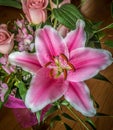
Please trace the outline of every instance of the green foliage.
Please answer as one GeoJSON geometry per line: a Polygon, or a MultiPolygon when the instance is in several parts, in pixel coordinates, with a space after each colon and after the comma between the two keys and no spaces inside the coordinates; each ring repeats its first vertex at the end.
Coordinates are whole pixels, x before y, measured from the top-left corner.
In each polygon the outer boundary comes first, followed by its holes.
{"type": "Polygon", "coordinates": [[[87,42],[86,45],[87,47],[96,48],[101,48],[101,44],[99,40],[99,38],[97,34],[93,35],[87,42]]]}
{"type": "Polygon", "coordinates": [[[68,119],[73,121],[77,121],[75,119],[68,114],[66,113],[62,113],[62,117],[63,116],[68,119]]]}
{"type": "Polygon", "coordinates": [[[39,112],[36,112],[36,115],[39,125],[40,123],[41,111],[37,111],[39,112]]]}
{"type": "Polygon", "coordinates": [[[92,120],[90,118],[86,118],[85,122],[89,124],[93,130],[96,130],[96,127],[92,120]]]}
{"type": "Polygon", "coordinates": [[[101,46],[100,39],[105,35],[101,32],[95,33],[96,31],[94,30],[97,30],[102,23],[102,22],[93,23],[90,21],[86,20],[86,24],[85,28],[87,39],[86,43],[86,47],[97,48],[99,48],[100,50],[101,46]]]}
{"type": "Polygon", "coordinates": [[[108,40],[103,43],[109,47],[113,48],[113,41],[108,40]]]}
{"type": "Polygon", "coordinates": [[[96,30],[101,26],[103,22],[102,21],[93,23],[92,22],[93,26],[92,24],[92,29],[96,30]]]}
{"type": "Polygon", "coordinates": [[[111,23],[111,24],[106,27],[108,28],[113,28],[113,23],[111,23]]]}
{"type": "Polygon", "coordinates": [[[19,2],[15,0],[0,0],[0,5],[4,6],[8,6],[13,7],[19,9],[21,9],[22,8],[20,2],[19,2]]]}
{"type": "Polygon", "coordinates": [[[17,88],[18,86],[19,92],[19,93],[22,99],[25,100],[25,97],[27,90],[24,83],[25,82],[19,81],[16,83],[17,88]]]}
{"type": "Polygon", "coordinates": [[[54,116],[51,120],[50,125],[52,128],[54,124],[56,121],[61,121],[61,117],[58,115],[54,116]]]}
{"type": "Polygon", "coordinates": [[[104,76],[99,73],[97,75],[92,78],[94,78],[100,80],[106,81],[110,83],[110,81],[104,76]]]}
{"type": "Polygon", "coordinates": [[[58,110],[58,107],[56,106],[52,106],[46,113],[44,117],[44,120],[49,116],[54,113],[54,112],[58,110]]]}
{"type": "Polygon", "coordinates": [[[113,116],[111,115],[110,115],[103,113],[98,112],[98,114],[97,112],[95,116],[100,117],[112,117],[113,119],[113,116]]]}
{"type": "Polygon", "coordinates": [[[59,4],[64,0],[52,0],[54,4],[59,4]]]}
{"type": "Polygon", "coordinates": [[[72,130],[72,129],[68,124],[64,123],[65,129],[68,130],[72,130]]]}
{"type": "Polygon", "coordinates": [[[4,55],[0,53],[0,58],[4,55]]]}
{"type": "Polygon", "coordinates": [[[79,11],[74,5],[70,4],[66,4],[64,5],[59,8],[54,8],[53,10],[53,14],[56,19],[62,24],[69,28],[70,29],[75,29],[76,27],[76,23],[77,19],[83,19],[83,17],[79,11]]]}
{"type": "Polygon", "coordinates": [[[65,100],[64,100],[59,103],[64,106],[69,106],[69,102],[65,100]]]}

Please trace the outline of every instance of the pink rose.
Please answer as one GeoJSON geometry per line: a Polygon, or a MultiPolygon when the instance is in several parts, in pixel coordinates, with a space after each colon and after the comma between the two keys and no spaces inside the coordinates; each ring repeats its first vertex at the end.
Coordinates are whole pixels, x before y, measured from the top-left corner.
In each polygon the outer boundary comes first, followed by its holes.
{"type": "Polygon", "coordinates": [[[0,53],[5,54],[9,54],[9,53],[12,49],[14,45],[14,34],[11,34],[7,29],[7,25],[5,24],[1,24],[0,27],[0,53]]]}
{"type": "MultiPolygon", "coordinates": [[[[58,6],[59,7],[60,7],[65,4],[70,3],[72,2],[69,0],[63,0],[58,6]]],[[[52,9],[55,8],[57,8],[57,6],[52,0],[50,0],[50,5],[52,9]]]]}
{"type": "Polygon", "coordinates": [[[39,24],[46,21],[47,17],[47,13],[46,8],[48,4],[48,0],[21,0],[22,4],[23,12],[25,13],[27,20],[31,23],[35,24],[39,24]]]}

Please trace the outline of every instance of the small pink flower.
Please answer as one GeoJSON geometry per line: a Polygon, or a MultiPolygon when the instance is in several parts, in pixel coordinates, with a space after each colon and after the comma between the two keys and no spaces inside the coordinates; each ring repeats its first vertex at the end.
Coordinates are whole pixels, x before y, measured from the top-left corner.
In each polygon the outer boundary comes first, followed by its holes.
{"type": "Polygon", "coordinates": [[[39,24],[46,21],[47,17],[47,13],[46,8],[48,4],[48,0],[21,0],[22,4],[22,7],[27,19],[30,23],[37,24],[39,24]]]}
{"type": "Polygon", "coordinates": [[[10,33],[7,29],[7,25],[5,24],[1,24],[0,27],[0,53],[5,54],[9,54],[12,49],[14,45],[14,35],[10,33]]]}
{"type": "Polygon", "coordinates": [[[0,81],[0,98],[3,103],[4,101],[4,97],[7,91],[8,91],[8,87],[6,83],[2,83],[2,81],[0,81]]]}
{"type": "Polygon", "coordinates": [[[29,25],[28,26],[24,20],[17,20],[16,24],[17,24],[18,29],[17,32],[18,32],[15,38],[18,43],[19,51],[28,51],[28,50],[32,51],[34,47],[34,43],[32,43],[33,39],[34,33],[31,27],[29,25]]]}
{"type": "Polygon", "coordinates": [[[16,67],[9,65],[8,60],[8,55],[4,55],[4,56],[0,58],[0,63],[2,66],[3,70],[4,70],[9,74],[12,72],[14,72],[14,68],[16,67]]]}
{"type": "Polygon", "coordinates": [[[51,0],[50,1],[50,5],[52,9],[55,8],[60,7],[65,4],[71,3],[71,1],[69,0],[63,0],[58,6],[51,0]]]}
{"type": "Polygon", "coordinates": [[[81,20],[77,20],[77,26],[76,30],[71,31],[67,34],[65,38],[61,37],[55,29],[49,26],[46,26],[42,29],[38,29],[36,35],[35,41],[35,45],[36,53],[28,54],[30,53],[22,52],[17,52],[10,54],[9,59],[10,63],[14,64],[15,65],[21,66],[23,69],[33,73],[35,75],[33,75],[31,83],[26,95],[25,102],[26,106],[32,110],[34,112],[38,111],[42,109],[47,105],[54,102],[64,96],[65,99],[70,102],[70,103],[73,107],[84,115],[87,116],[94,116],[96,112],[95,108],[94,108],[92,99],[90,97],[90,93],[88,88],[84,81],[96,75],[99,71],[104,69],[111,64],[112,64],[113,60],[110,52],[107,51],[102,49],[95,49],[87,47],[85,47],[86,37],[84,30],[85,23],[81,20]]]}

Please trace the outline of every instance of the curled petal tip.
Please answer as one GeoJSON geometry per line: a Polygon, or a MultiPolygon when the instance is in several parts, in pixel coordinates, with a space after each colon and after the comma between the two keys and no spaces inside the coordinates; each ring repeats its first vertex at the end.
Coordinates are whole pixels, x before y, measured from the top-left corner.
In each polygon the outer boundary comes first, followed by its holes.
{"type": "Polygon", "coordinates": [[[76,23],[76,26],[79,26],[77,27],[82,26],[84,29],[85,25],[85,22],[83,20],[79,19],[78,19],[76,23]]]}

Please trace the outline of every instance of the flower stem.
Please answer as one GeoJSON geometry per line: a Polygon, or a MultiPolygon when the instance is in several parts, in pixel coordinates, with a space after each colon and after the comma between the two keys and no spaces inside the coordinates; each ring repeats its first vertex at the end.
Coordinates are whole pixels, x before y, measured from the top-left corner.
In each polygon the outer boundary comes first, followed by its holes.
{"type": "Polygon", "coordinates": [[[96,31],[94,31],[94,34],[102,31],[109,28],[113,28],[110,26],[113,26],[113,23],[110,24],[96,31]]]}
{"type": "Polygon", "coordinates": [[[89,129],[86,125],[77,115],[78,114],[76,114],[72,111],[70,107],[67,107],[68,109],[73,115],[81,124],[86,130],[90,130],[89,129]]]}
{"type": "Polygon", "coordinates": [[[57,19],[55,19],[54,22],[54,26],[52,27],[56,28],[57,24],[57,19]]]}

